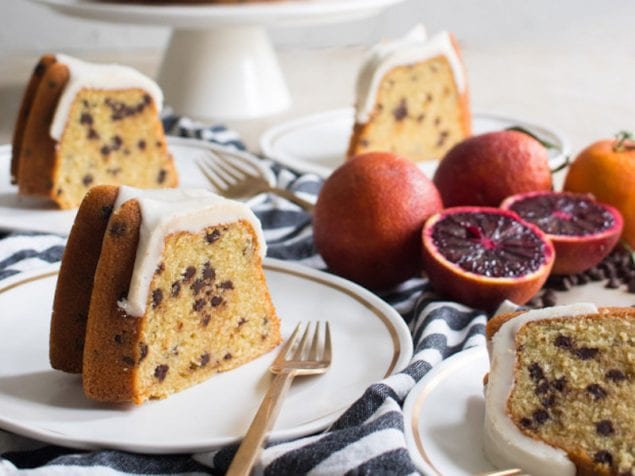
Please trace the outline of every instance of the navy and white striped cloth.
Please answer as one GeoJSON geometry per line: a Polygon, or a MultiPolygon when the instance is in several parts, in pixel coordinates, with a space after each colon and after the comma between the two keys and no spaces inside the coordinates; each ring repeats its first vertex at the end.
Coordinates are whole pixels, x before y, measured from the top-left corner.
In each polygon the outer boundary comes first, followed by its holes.
{"type": "MultiPolygon", "coordinates": [[[[372,385],[325,432],[268,446],[261,455],[264,475],[411,474],[418,473],[409,456],[405,438],[402,405],[410,390],[432,367],[449,356],[466,348],[485,344],[484,331],[486,315],[458,304],[436,300],[424,279],[414,278],[380,296],[394,306],[407,322],[412,333],[414,345],[414,357],[407,367],[400,372],[372,385]]],[[[236,444],[213,452],[191,455],[152,456],[109,450],[84,452],[40,443],[0,430],[0,474],[56,475],[177,474],[224,474],[236,450],[236,444]]],[[[325,264],[315,250],[312,239],[311,217],[296,206],[280,198],[271,197],[256,206],[254,210],[262,222],[268,244],[268,256],[293,261],[324,270],[325,264]]],[[[22,272],[60,261],[66,239],[53,234],[6,234],[0,241],[0,288],[3,279],[22,272]]],[[[244,149],[237,134],[222,127],[205,128],[187,119],[168,117],[163,121],[167,131],[175,135],[201,138],[244,149]]],[[[279,186],[316,196],[322,181],[315,175],[296,173],[272,163],[279,186]]]]}

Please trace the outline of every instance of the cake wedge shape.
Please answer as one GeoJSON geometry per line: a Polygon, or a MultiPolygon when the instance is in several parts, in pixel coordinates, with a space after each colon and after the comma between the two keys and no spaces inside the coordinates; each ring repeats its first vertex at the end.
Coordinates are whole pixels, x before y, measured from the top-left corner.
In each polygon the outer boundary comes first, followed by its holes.
{"type": "Polygon", "coordinates": [[[266,247],[258,220],[246,205],[220,197],[204,190],[143,190],[126,187],[99,186],[91,189],[79,210],[78,220],[85,208],[97,212],[95,234],[103,229],[103,240],[98,240],[76,221],[64,257],[56,291],[51,328],[50,356],[52,367],[71,372],[81,370],[85,395],[97,401],[142,403],[147,400],[163,398],[205,380],[217,372],[233,369],[273,349],[280,341],[280,323],[269,294],[262,265],[266,247]],[[93,281],[74,279],[73,256],[77,249],[88,249],[89,260],[95,266],[93,281]],[[77,318],[81,313],[70,297],[79,296],[84,304],[89,296],[85,322],[77,318]]]}

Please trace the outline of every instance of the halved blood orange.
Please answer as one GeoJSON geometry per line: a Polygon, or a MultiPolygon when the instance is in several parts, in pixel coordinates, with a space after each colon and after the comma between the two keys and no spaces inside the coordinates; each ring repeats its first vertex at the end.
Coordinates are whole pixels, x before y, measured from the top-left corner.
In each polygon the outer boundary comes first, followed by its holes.
{"type": "Polygon", "coordinates": [[[598,202],[589,194],[562,192],[535,192],[513,195],[502,202],[501,208],[513,211],[525,220],[538,226],[552,242],[556,253],[556,257],[552,272],[556,274],[574,274],[582,272],[601,262],[617,244],[623,228],[623,219],[619,211],[611,206],[598,202]]]}
{"type": "Polygon", "coordinates": [[[515,212],[489,207],[454,207],[445,210],[429,218],[422,231],[424,268],[435,290],[447,297],[476,308],[492,311],[507,298],[517,304],[524,304],[537,293],[546,280],[551,270],[555,255],[553,245],[539,228],[523,220],[515,212]]]}

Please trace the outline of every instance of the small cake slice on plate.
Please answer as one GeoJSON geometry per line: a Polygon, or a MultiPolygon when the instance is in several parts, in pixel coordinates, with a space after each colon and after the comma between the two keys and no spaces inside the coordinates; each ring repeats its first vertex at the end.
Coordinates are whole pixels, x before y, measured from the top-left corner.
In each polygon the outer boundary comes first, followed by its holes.
{"type": "Polygon", "coordinates": [[[623,476],[635,474],[635,308],[597,308],[591,304],[579,304],[495,316],[488,324],[487,329],[490,368],[486,388],[486,406],[484,436],[484,450],[489,460],[498,468],[518,467],[533,475],[610,475],[623,476]]]}
{"type": "Polygon", "coordinates": [[[273,349],[280,341],[280,324],[267,288],[262,263],[266,247],[258,220],[247,206],[202,190],[143,190],[126,187],[99,186],[91,189],[80,207],[63,260],[55,296],[50,339],[50,357],[53,368],[82,374],[84,391],[88,397],[100,401],[141,403],[149,399],[163,398],[206,379],[215,373],[235,368],[273,349]]]}
{"type": "Polygon", "coordinates": [[[177,172],[168,149],[159,115],[163,99],[162,92],[155,82],[132,68],[111,64],[91,64],[66,55],[45,55],[39,61],[26,88],[15,127],[12,146],[11,177],[21,195],[37,196],[50,199],[61,209],[77,208],[88,189],[97,184],[122,184],[144,188],[175,187],[178,182],[177,172]]]}
{"type": "Polygon", "coordinates": [[[441,32],[429,40],[423,27],[419,26],[402,39],[376,45],[370,52],[363,64],[358,75],[355,123],[348,150],[348,158],[369,151],[388,151],[396,153],[416,162],[441,159],[452,146],[471,134],[471,120],[466,73],[455,38],[449,32],[441,32]]]}

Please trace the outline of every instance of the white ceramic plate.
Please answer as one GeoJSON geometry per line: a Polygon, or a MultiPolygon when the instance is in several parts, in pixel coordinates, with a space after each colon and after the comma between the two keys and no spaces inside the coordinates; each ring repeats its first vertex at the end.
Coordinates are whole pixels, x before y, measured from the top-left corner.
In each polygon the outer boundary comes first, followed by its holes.
{"type": "MultiPolygon", "coordinates": [[[[297,119],[275,126],[264,133],[260,140],[260,146],[265,155],[299,171],[314,173],[324,178],[329,176],[332,171],[343,163],[354,121],[354,112],[352,108],[346,108],[326,112],[297,119]]],[[[555,149],[549,150],[550,166],[554,168],[562,164],[571,151],[568,141],[562,134],[547,128],[519,119],[486,112],[474,112],[473,117],[473,133],[477,134],[504,129],[514,126],[521,126],[542,139],[554,145],[555,149]]],[[[437,161],[430,161],[419,164],[423,171],[431,178],[437,165],[437,161]]]]}
{"type": "Polygon", "coordinates": [[[490,368],[486,349],[482,347],[475,347],[454,355],[434,367],[411,391],[404,404],[404,424],[409,452],[417,468],[426,475],[440,475],[467,476],[496,469],[485,457],[482,450],[482,431],[485,405],[483,394],[483,377],[490,368]]]}
{"type": "Polygon", "coordinates": [[[358,20],[377,14],[389,6],[404,0],[300,0],[234,5],[203,4],[199,5],[154,5],[111,3],[99,0],[32,0],[38,3],[65,14],[94,20],[153,25],[165,25],[180,28],[198,28],[216,26],[246,25],[281,26],[296,26],[325,23],[358,20]]]}
{"type": "MultiPolygon", "coordinates": [[[[77,210],[59,210],[46,200],[30,197],[22,197],[17,194],[17,186],[11,185],[10,180],[11,145],[1,145],[0,150],[0,230],[15,231],[38,231],[66,235],[70,232],[77,210]]],[[[221,153],[230,160],[233,154],[252,164],[258,172],[272,184],[275,179],[271,170],[252,155],[227,149],[215,144],[196,139],[168,137],[168,146],[174,157],[176,166],[179,174],[180,186],[186,188],[211,188],[208,182],[201,173],[196,165],[196,160],[210,153],[221,153]]],[[[262,199],[262,195],[249,200],[250,205],[262,199]]]]}
{"type": "MultiPolygon", "coordinates": [[[[235,370],[214,376],[205,382],[160,401],[152,401],[140,406],[99,404],[84,397],[79,377],[50,369],[48,358],[48,341],[50,312],[56,280],[56,268],[19,278],[19,282],[7,282],[0,291],[0,337],[0,428],[54,444],[79,448],[112,448],[147,453],[200,452],[237,441],[246,431],[271,378],[267,368],[276,356],[275,350],[235,370]]],[[[295,438],[324,429],[371,384],[404,367],[412,357],[412,344],[407,326],[395,310],[373,294],[348,281],[295,264],[266,259],[265,270],[272,298],[282,321],[282,333],[285,340],[299,321],[330,320],[333,341],[333,366],[322,376],[296,379],[285,401],[272,434],[273,439],[295,438]]]]}

